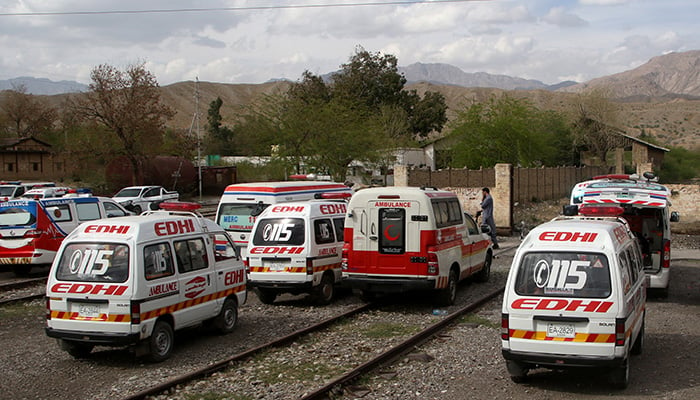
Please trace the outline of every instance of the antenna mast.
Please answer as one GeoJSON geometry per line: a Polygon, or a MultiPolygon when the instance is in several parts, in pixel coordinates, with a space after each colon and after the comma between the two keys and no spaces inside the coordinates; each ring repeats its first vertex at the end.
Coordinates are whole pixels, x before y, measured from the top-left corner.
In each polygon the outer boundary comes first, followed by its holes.
{"type": "Polygon", "coordinates": [[[201,145],[201,141],[199,119],[199,96],[200,98],[198,87],[198,77],[196,77],[195,86],[195,126],[197,138],[197,154],[198,176],[198,185],[199,201],[202,202],[202,176],[201,145]]]}

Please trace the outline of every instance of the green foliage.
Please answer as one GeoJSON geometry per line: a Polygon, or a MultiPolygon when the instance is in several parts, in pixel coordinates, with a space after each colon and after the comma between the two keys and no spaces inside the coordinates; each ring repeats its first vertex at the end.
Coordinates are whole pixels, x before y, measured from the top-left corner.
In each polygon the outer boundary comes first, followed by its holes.
{"type": "Polygon", "coordinates": [[[220,111],[223,104],[222,98],[219,97],[210,103],[210,107],[208,111],[207,118],[208,123],[207,128],[208,136],[206,142],[206,153],[210,154],[229,155],[235,155],[235,150],[234,133],[232,129],[222,125],[222,118],[220,111]]]}
{"type": "Polygon", "coordinates": [[[661,181],[665,183],[681,183],[688,182],[692,179],[696,179],[700,178],[700,149],[690,150],[678,147],[672,147],[668,153],[664,157],[659,176],[661,181]]]}
{"type": "Polygon", "coordinates": [[[404,324],[392,323],[376,323],[364,329],[363,333],[366,337],[375,339],[384,338],[391,338],[399,336],[407,336],[415,333],[419,331],[421,327],[415,326],[408,326],[404,324]]]}
{"type": "Polygon", "coordinates": [[[476,103],[460,113],[451,125],[452,131],[448,134],[454,143],[451,156],[450,167],[465,167],[475,169],[482,167],[491,167],[497,163],[506,163],[526,167],[572,164],[573,155],[571,138],[563,116],[551,111],[540,111],[527,100],[504,96],[494,97],[485,103],[476,103]]]}

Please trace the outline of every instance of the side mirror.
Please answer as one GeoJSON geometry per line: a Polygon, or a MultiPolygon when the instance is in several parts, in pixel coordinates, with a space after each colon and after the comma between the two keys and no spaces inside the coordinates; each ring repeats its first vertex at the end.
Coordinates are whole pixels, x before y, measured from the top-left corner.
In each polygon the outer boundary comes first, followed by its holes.
{"type": "Polygon", "coordinates": [[[672,211],[670,215],[670,221],[673,222],[679,222],[680,218],[680,214],[676,211],[672,211]]]}
{"type": "Polygon", "coordinates": [[[480,228],[482,232],[482,233],[489,234],[491,233],[491,230],[489,225],[487,224],[481,224],[480,228]]]}
{"type": "Polygon", "coordinates": [[[265,210],[266,206],[262,202],[258,202],[255,207],[251,212],[251,216],[256,217],[262,213],[265,210]]]}

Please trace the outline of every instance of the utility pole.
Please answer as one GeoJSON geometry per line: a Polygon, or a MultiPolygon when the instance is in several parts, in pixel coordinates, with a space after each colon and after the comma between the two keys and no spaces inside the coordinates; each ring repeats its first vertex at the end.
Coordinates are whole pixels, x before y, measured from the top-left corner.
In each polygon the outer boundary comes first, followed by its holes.
{"type": "Polygon", "coordinates": [[[198,176],[198,185],[199,200],[201,204],[202,198],[202,182],[201,141],[200,129],[199,120],[199,96],[200,98],[198,87],[198,77],[196,77],[195,86],[195,126],[197,138],[197,154],[198,176]]]}

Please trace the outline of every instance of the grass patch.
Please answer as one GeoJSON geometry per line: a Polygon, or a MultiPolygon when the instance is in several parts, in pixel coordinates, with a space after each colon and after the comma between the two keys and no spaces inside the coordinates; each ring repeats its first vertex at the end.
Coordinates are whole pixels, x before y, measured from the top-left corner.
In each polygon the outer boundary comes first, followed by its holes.
{"type": "Polygon", "coordinates": [[[45,303],[34,301],[30,302],[23,302],[11,303],[0,308],[0,320],[5,320],[24,316],[29,317],[40,314],[45,312],[45,303]]]}
{"type": "Polygon", "coordinates": [[[496,329],[500,328],[500,323],[493,322],[487,319],[476,314],[466,314],[460,318],[460,323],[473,323],[496,329]]]}
{"type": "Polygon", "coordinates": [[[318,376],[325,377],[333,377],[345,371],[342,367],[326,365],[322,360],[311,360],[299,362],[290,361],[279,363],[270,363],[264,359],[269,355],[263,354],[253,362],[257,363],[260,362],[262,366],[256,368],[255,375],[259,380],[266,384],[274,384],[282,382],[287,382],[314,381],[318,376]]]}
{"type": "Polygon", "coordinates": [[[400,324],[390,323],[381,323],[373,325],[362,332],[364,335],[370,338],[388,338],[412,334],[417,332],[421,329],[416,326],[408,326],[400,324]]]}

